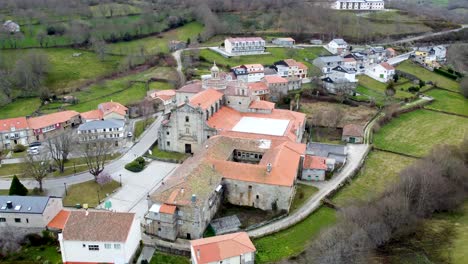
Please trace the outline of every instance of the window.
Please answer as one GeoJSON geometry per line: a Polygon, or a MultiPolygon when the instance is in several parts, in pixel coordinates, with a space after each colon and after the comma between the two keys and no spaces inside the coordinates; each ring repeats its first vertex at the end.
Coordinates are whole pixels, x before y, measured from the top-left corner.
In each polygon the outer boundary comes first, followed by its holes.
{"type": "Polygon", "coordinates": [[[114,249],[120,250],[121,248],[121,244],[114,244],[114,249]]]}
{"type": "Polygon", "coordinates": [[[252,188],[252,186],[250,185],[248,187],[250,191],[252,188]]]}
{"type": "Polygon", "coordinates": [[[186,127],[186,134],[190,134],[190,128],[186,127]]]}
{"type": "Polygon", "coordinates": [[[256,195],[256,199],[259,199],[259,195],[256,195]]]}
{"type": "Polygon", "coordinates": [[[13,220],[17,223],[21,223],[21,218],[16,218],[13,220]]]}
{"type": "Polygon", "coordinates": [[[241,105],[241,102],[239,100],[238,104],[241,105]]]}
{"type": "Polygon", "coordinates": [[[91,251],[99,251],[99,245],[88,245],[88,250],[91,251]]]}
{"type": "Polygon", "coordinates": [[[181,225],[183,224],[183,220],[178,220],[178,224],[181,225]]]}
{"type": "Polygon", "coordinates": [[[0,222],[6,222],[6,218],[0,218],[0,222]]]}
{"type": "Polygon", "coordinates": [[[104,243],[105,249],[111,249],[112,247],[112,245],[107,243],[105,245],[104,243]]]}
{"type": "Polygon", "coordinates": [[[166,135],[169,135],[169,131],[168,132],[167,130],[166,135]]]}
{"type": "Polygon", "coordinates": [[[185,116],[185,122],[189,122],[189,116],[185,116]]]}
{"type": "Polygon", "coordinates": [[[168,141],[166,142],[167,146],[170,146],[170,142],[168,141]]]}

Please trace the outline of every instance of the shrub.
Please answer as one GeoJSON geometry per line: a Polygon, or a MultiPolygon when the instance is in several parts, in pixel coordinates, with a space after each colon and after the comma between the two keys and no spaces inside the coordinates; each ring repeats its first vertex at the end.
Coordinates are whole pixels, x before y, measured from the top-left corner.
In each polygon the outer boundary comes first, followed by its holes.
{"type": "Polygon", "coordinates": [[[9,191],[9,195],[13,195],[26,196],[28,193],[28,189],[21,183],[16,175],[14,175],[11,183],[9,191]]]}
{"type": "Polygon", "coordinates": [[[420,89],[419,87],[412,87],[414,86],[408,88],[408,90],[409,92],[414,93],[418,92],[420,89]]]}
{"type": "Polygon", "coordinates": [[[138,172],[142,171],[145,167],[146,162],[145,161],[143,157],[138,157],[138,158],[129,163],[125,165],[125,169],[126,169],[133,172],[138,172]]]}
{"type": "Polygon", "coordinates": [[[17,153],[20,152],[24,152],[26,150],[26,146],[25,146],[21,144],[17,144],[13,149],[13,152],[17,153]]]}
{"type": "Polygon", "coordinates": [[[26,242],[31,246],[41,246],[43,241],[42,237],[38,234],[29,234],[25,236],[25,238],[26,242]]]}

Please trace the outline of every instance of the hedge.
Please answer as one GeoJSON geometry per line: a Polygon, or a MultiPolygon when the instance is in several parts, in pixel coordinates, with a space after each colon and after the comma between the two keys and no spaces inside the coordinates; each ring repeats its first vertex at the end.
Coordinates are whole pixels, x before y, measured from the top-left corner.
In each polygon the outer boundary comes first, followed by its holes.
{"type": "Polygon", "coordinates": [[[142,171],[145,167],[146,162],[145,161],[143,157],[139,157],[137,158],[131,162],[125,165],[125,169],[126,169],[133,172],[138,172],[142,171]]]}
{"type": "Polygon", "coordinates": [[[17,153],[20,152],[24,152],[26,150],[26,146],[25,146],[21,144],[17,144],[13,149],[13,152],[17,153]]]}
{"type": "Polygon", "coordinates": [[[459,77],[455,75],[445,71],[438,69],[434,69],[434,72],[446,77],[451,79],[455,80],[459,77]]]}

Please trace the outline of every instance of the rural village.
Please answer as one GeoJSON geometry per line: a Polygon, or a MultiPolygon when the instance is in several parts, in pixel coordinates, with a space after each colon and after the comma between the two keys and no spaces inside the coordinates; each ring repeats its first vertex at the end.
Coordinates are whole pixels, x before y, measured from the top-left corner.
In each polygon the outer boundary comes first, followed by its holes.
{"type": "MultiPolygon", "coordinates": [[[[468,62],[467,23],[455,15],[431,20],[428,14],[418,15],[419,4],[412,4],[403,12],[404,1],[362,0],[310,1],[280,14],[275,22],[260,13],[287,4],[259,1],[258,6],[213,0],[201,1],[71,1],[70,5],[52,0],[33,6],[25,0],[8,2],[0,5],[0,191],[0,263],[246,263],[467,263],[468,234],[468,62]],[[336,26],[317,25],[317,30],[295,24],[294,11],[300,16],[301,10],[339,16],[336,26]],[[352,29],[347,23],[368,23],[365,33],[352,29]],[[28,16],[36,8],[49,18],[28,16]],[[375,33],[388,27],[386,34],[375,33]]],[[[429,1],[438,12],[443,8],[429,1]]],[[[468,6],[456,7],[467,12],[468,6]]]]}

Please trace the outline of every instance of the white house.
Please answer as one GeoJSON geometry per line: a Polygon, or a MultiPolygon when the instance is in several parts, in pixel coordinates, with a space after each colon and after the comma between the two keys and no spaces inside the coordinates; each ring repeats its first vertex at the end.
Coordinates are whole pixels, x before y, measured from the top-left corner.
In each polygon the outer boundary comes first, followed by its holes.
{"type": "Polygon", "coordinates": [[[154,100],[158,102],[160,102],[160,106],[162,106],[158,108],[161,109],[165,111],[169,111],[175,104],[176,96],[176,91],[172,89],[168,89],[170,90],[160,90],[152,91],[148,93],[148,97],[152,100],[154,100]]]}
{"type": "Polygon", "coordinates": [[[284,77],[295,77],[301,79],[301,80],[307,77],[308,67],[304,64],[293,59],[284,59],[286,60],[279,61],[274,64],[279,76],[284,77]]]}
{"type": "Polygon", "coordinates": [[[28,144],[28,139],[29,135],[32,131],[30,130],[29,125],[25,117],[21,117],[17,118],[13,118],[0,120],[0,150],[5,149],[12,149],[15,145],[19,144],[26,145],[28,144]]]}
{"type": "Polygon", "coordinates": [[[394,76],[395,72],[395,68],[391,65],[386,62],[382,62],[382,63],[374,65],[374,66],[366,70],[366,75],[378,81],[383,82],[387,82],[394,76]]]}
{"type": "Polygon", "coordinates": [[[234,74],[238,80],[242,80],[242,81],[250,83],[255,82],[259,82],[264,76],[264,66],[261,64],[243,64],[245,65],[241,65],[234,67],[231,69],[234,74]]]}
{"type": "Polygon", "coordinates": [[[109,119],[107,120],[96,120],[85,123],[79,126],[77,131],[79,138],[81,142],[86,142],[102,140],[107,140],[113,142],[117,147],[120,141],[125,137],[125,122],[121,120],[115,119],[109,119]]]}
{"type": "Polygon", "coordinates": [[[384,0],[338,0],[331,4],[333,9],[342,10],[382,10],[385,8],[384,5],[384,0]]]}
{"type": "Polygon", "coordinates": [[[191,259],[193,264],[231,263],[254,264],[256,248],[251,241],[247,233],[243,232],[229,234],[190,241],[191,259]]]}
{"type": "Polygon", "coordinates": [[[347,51],[348,47],[348,46],[347,42],[342,39],[334,39],[328,43],[325,47],[327,50],[333,54],[341,55],[345,53],[347,51]]]}
{"type": "Polygon", "coordinates": [[[19,228],[30,229],[32,233],[44,230],[48,223],[59,213],[62,208],[62,198],[50,196],[51,197],[37,196],[0,196],[0,230],[7,228],[12,229],[19,228]]]}
{"type": "Polygon", "coordinates": [[[435,55],[437,61],[444,61],[446,60],[446,56],[447,50],[445,46],[444,46],[441,45],[433,47],[430,51],[430,53],[435,55]]]}
{"type": "Polygon", "coordinates": [[[58,233],[58,237],[63,263],[132,263],[135,252],[138,248],[141,237],[140,223],[135,217],[135,213],[120,213],[104,211],[76,211],[72,210],[65,221],[62,233],[58,233]]]}
{"type": "Polygon", "coordinates": [[[303,168],[301,178],[302,180],[311,181],[324,181],[326,176],[326,171],[334,171],[336,161],[334,159],[330,158],[323,157],[310,155],[306,155],[303,164],[303,168]]]}
{"type": "Polygon", "coordinates": [[[291,47],[295,45],[295,40],[292,38],[289,37],[285,38],[276,38],[272,40],[272,43],[276,45],[287,47],[291,47]]]}
{"type": "Polygon", "coordinates": [[[240,37],[238,38],[227,38],[224,43],[226,52],[232,55],[239,55],[260,54],[265,51],[265,40],[259,37],[240,37]]]}
{"type": "Polygon", "coordinates": [[[13,33],[20,32],[20,26],[16,23],[10,20],[8,20],[4,22],[3,26],[4,30],[9,31],[7,32],[13,33]]]}

